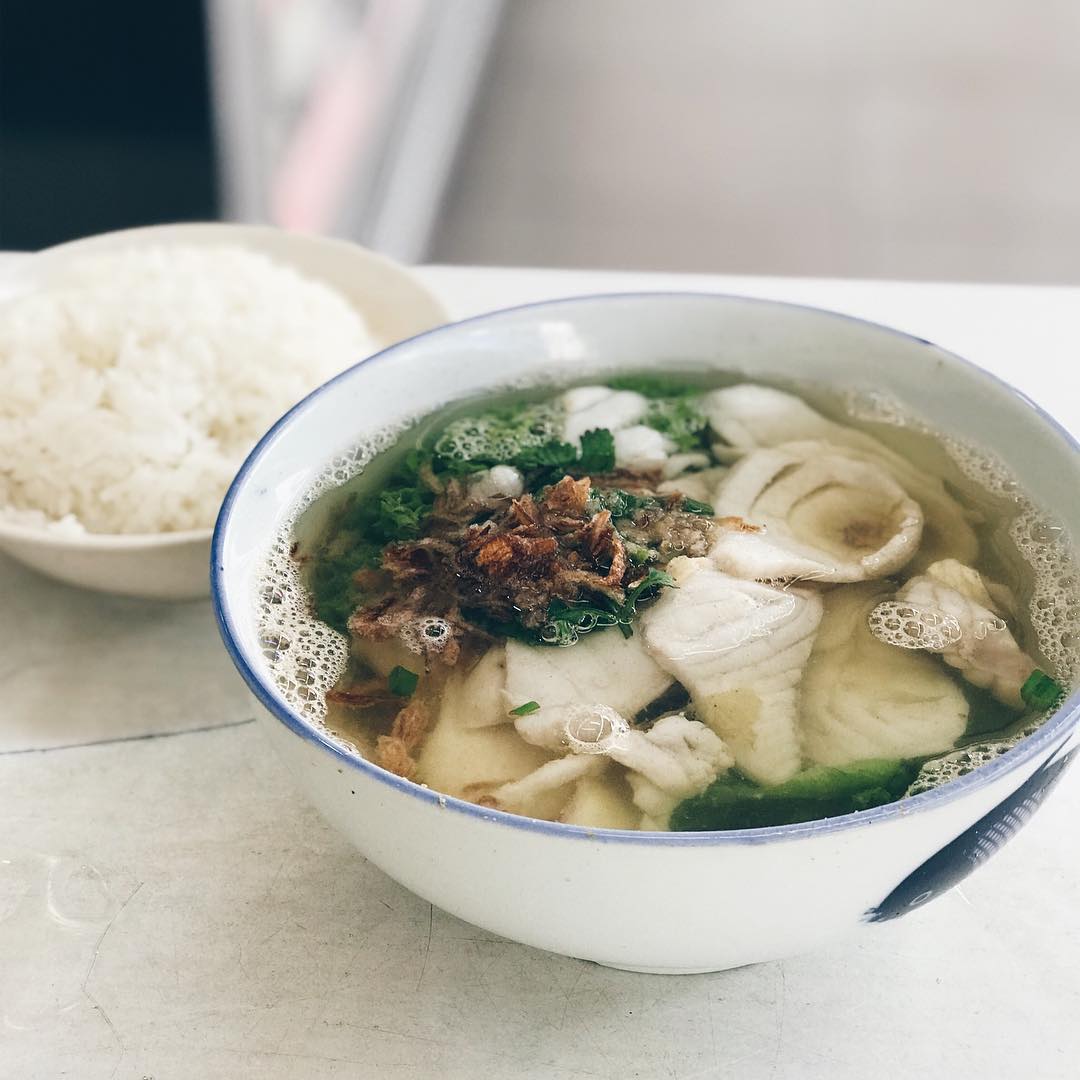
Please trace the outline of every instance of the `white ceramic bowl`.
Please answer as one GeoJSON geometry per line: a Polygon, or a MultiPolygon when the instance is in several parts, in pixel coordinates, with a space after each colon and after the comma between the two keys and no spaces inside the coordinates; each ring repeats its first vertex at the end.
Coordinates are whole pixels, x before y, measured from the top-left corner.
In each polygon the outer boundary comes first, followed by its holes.
{"type": "Polygon", "coordinates": [[[260,649],[253,582],[273,536],[289,516],[291,506],[334,456],[390,421],[404,420],[501,382],[539,374],[570,380],[591,372],[690,365],[739,370],[751,378],[784,375],[889,391],[927,420],[958,437],[992,445],[1039,504],[1055,508],[1065,526],[1080,536],[1080,454],[1076,443],[1014,390],[930,344],[865,322],[802,307],[721,296],[668,294],[577,299],[529,306],[468,320],[402,343],[348,371],[302,402],[265,437],[239,474],[224,504],[215,535],[212,580],[222,637],[239,669],[267,710],[265,726],[309,799],[371,860],[407,887],[458,917],[527,944],[613,966],[652,971],[685,972],[721,969],[805,951],[869,922],[897,917],[950,887],[1015,832],[1075,754],[1080,694],[1074,694],[1040,730],[1015,749],[957,781],[897,804],[818,822],[730,832],[658,834],[593,830],[512,816],[436,794],[382,770],[340,745],[286,702],[260,649]]]}
{"type": "MultiPolygon", "coordinates": [[[[406,268],[381,255],[344,241],[290,233],[272,227],[224,224],[181,224],[145,227],[99,235],[50,248],[25,259],[14,280],[13,295],[33,290],[62,262],[91,253],[143,245],[234,245],[261,252],[339,290],[363,316],[379,349],[448,321],[443,305],[406,268]]],[[[189,599],[207,596],[211,528],[171,533],[67,535],[5,522],[0,514],[0,550],[44,574],[72,584],[108,592],[154,599],[189,599]]]]}

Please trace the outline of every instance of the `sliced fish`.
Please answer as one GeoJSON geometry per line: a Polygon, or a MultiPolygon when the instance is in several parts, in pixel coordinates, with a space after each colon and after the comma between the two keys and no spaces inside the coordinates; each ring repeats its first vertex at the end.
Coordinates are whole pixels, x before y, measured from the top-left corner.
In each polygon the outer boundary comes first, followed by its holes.
{"type": "Polygon", "coordinates": [[[793,588],[783,589],[737,578],[720,571],[709,559],[676,558],[667,567],[679,586],[665,591],[643,615],[643,638],[654,659],[689,690],[696,715],[726,742],[742,772],[763,783],[779,783],[796,773],[802,764],[797,716],[800,681],[821,616],[821,598],[812,591],[793,588]]]}
{"type": "Polygon", "coordinates": [[[700,406],[712,429],[722,441],[713,448],[719,460],[735,460],[750,451],[798,441],[825,441],[836,447],[843,447],[849,456],[883,466],[922,509],[925,519],[921,549],[915,560],[919,568],[949,556],[970,564],[978,553],[978,541],[961,505],[946,490],[943,482],[889,448],[869,434],[822,416],[798,397],[770,387],[749,383],[714,390],[704,396],[700,406]]]}
{"type": "Polygon", "coordinates": [[[636,629],[632,637],[625,639],[617,629],[612,628],[587,634],[571,647],[535,646],[512,640],[506,643],[505,713],[533,700],[540,706],[538,710],[514,721],[522,737],[536,745],[557,749],[560,745],[567,711],[583,703],[598,702],[624,716],[633,716],[669,688],[674,681],[650,654],[636,629]]]}
{"type": "Polygon", "coordinates": [[[641,811],[632,802],[630,789],[623,776],[617,775],[618,770],[610,768],[600,773],[584,775],[576,784],[568,801],[560,813],[559,820],[564,823],[596,828],[634,830],[638,828],[641,820],[641,811]]]}
{"type": "Polygon", "coordinates": [[[683,800],[704,790],[721,774],[727,772],[734,763],[732,754],[715,732],[700,722],[687,719],[682,713],[658,719],[648,731],[630,730],[608,750],[608,756],[625,767],[634,803],[644,813],[638,827],[652,831],[666,831],[672,810],[683,800]]]}
{"type": "Polygon", "coordinates": [[[559,401],[565,411],[563,434],[564,441],[577,445],[585,431],[597,429],[606,429],[614,433],[636,424],[648,412],[649,402],[645,396],[632,391],[614,390],[605,386],[583,386],[570,389],[560,396],[559,401]]]}
{"type": "Polygon", "coordinates": [[[938,653],[972,685],[989,690],[1000,701],[1019,710],[1025,707],[1019,690],[1038,665],[1016,642],[981,575],[974,569],[950,562],[932,564],[925,573],[911,579],[896,593],[895,600],[882,603],[871,613],[870,626],[879,639],[892,645],[938,653]]]}
{"type": "MultiPolygon", "coordinates": [[[[436,791],[476,802],[496,788],[527,776],[552,758],[550,753],[523,740],[511,725],[471,727],[471,705],[468,697],[455,691],[454,681],[461,678],[455,672],[442,700],[436,724],[426,736],[417,759],[416,780],[436,791]]],[[[537,817],[557,813],[561,803],[553,807],[548,803],[531,808],[537,817]]]]}
{"type": "Polygon", "coordinates": [[[853,458],[823,442],[803,442],[750,452],[732,468],[720,483],[713,503],[722,527],[727,516],[738,520],[734,527],[720,528],[710,554],[719,567],[739,577],[760,580],[787,580],[806,579],[829,582],[860,581],[892,574],[910,561],[919,547],[923,526],[922,509],[881,465],[853,458]]]}
{"type": "Polygon", "coordinates": [[[824,610],[814,647],[802,683],[801,721],[803,749],[810,762],[839,766],[864,759],[917,757],[949,750],[965,730],[969,708],[961,690],[932,656],[887,645],[872,634],[867,619],[877,604],[888,596],[889,586],[874,581],[833,590],[824,595],[824,610]]]}
{"type": "Polygon", "coordinates": [[[470,670],[462,676],[451,675],[443,692],[446,706],[460,716],[464,725],[471,728],[487,727],[511,722],[513,718],[507,707],[504,690],[506,682],[506,650],[504,646],[499,645],[491,647],[470,670]]]}
{"type": "MultiPolygon", "coordinates": [[[[520,806],[535,806],[556,796],[565,802],[559,820],[569,821],[568,814],[582,813],[580,788],[569,789],[568,785],[590,781],[609,781],[607,770],[622,765],[638,814],[632,827],[665,829],[673,808],[684,799],[705,789],[718,775],[730,768],[734,760],[720,738],[703,724],[679,714],[661,718],[647,732],[631,728],[630,723],[613,710],[603,706],[579,706],[565,719],[562,744],[565,756],[544,764],[529,775],[491,791],[491,805],[520,812],[520,806]]],[[[617,805],[607,800],[603,813],[615,814],[617,805]]],[[[618,808],[619,815],[624,817],[626,806],[618,808]]]]}

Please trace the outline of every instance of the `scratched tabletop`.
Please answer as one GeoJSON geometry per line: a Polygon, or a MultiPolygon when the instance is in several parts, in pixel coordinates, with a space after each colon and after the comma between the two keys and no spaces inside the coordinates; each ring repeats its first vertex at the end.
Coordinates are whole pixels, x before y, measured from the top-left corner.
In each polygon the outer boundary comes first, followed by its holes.
{"type": "MultiPolygon", "coordinates": [[[[868,928],[824,952],[723,973],[670,977],[626,973],[516,945],[435,910],[360,857],[305,804],[254,721],[257,707],[220,648],[208,602],[157,604],[84,593],[41,578],[0,558],[0,1079],[218,1080],[357,1077],[522,1080],[526,1078],[829,1078],[1059,1078],[1080,1076],[1080,770],[1074,770],[1018,837],[958,889],[902,920],[868,928]]],[[[1080,431],[1080,290],[1071,289],[431,267],[421,273],[457,316],[552,296],[658,287],[736,292],[812,303],[899,326],[967,356],[1013,382],[1075,431],[1080,431]]],[[[0,276],[16,272],[17,256],[0,257],[0,276]]]]}

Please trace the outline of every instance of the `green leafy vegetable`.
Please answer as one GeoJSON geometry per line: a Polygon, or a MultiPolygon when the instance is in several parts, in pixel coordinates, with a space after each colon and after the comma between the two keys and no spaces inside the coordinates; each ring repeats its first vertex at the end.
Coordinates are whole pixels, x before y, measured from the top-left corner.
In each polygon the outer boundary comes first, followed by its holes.
{"type": "Polygon", "coordinates": [[[583,473],[603,473],[612,471],[615,467],[615,440],[610,430],[601,428],[587,431],[581,435],[581,452],[578,467],[583,473]]]}
{"type": "Polygon", "coordinates": [[[347,620],[362,600],[362,591],[355,585],[354,576],[357,571],[378,563],[379,549],[372,551],[368,545],[356,542],[349,553],[335,558],[324,558],[315,562],[311,570],[309,585],[316,617],[341,633],[347,633],[347,620]]]}
{"type": "Polygon", "coordinates": [[[656,560],[659,556],[658,552],[647,546],[623,539],[629,561],[636,565],[645,565],[650,562],[656,560]]]}
{"type": "Polygon", "coordinates": [[[571,444],[559,441],[553,441],[544,444],[525,448],[511,457],[507,463],[524,471],[542,468],[566,469],[577,461],[578,453],[575,447],[571,444]]]}
{"type": "Polygon", "coordinates": [[[696,398],[685,396],[666,396],[651,401],[648,409],[641,422],[661,432],[670,438],[681,453],[704,449],[708,444],[708,421],[699,408],[696,398]]]}
{"type": "Polygon", "coordinates": [[[530,701],[521,705],[514,709],[510,710],[510,715],[519,716],[525,716],[540,710],[540,705],[535,701],[530,701]]]}
{"type": "Polygon", "coordinates": [[[412,695],[419,683],[419,675],[397,664],[390,672],[388,678],[388,687],[391,693],[401,697],[408,697],[412,695]]]}
{"type": "Polygon", "coordinates": [[[426,517],[431,503],[426,492],[416,488],[400,488],[383,491],[378,499],[376,524],[380,532],[396,539],[414,539],[420,535],[422,524],[426,517]]]}
{"type": "MultiPolygon", "coordinates": [[[[613,519],[630,518],[636,511],[662,509],[671,504],[653,496],[641,496],[619,489],[594,489],[590,493],[590,507],[594,512],[605,509],[609,510],[613,519]]],[[[712,517],[715,512],[711,505],[682,495],[678,508],[688,513],[712,517]]]]}
{"type": "Polygon", "coordinates": [[[681,802],[672,813],[671,829],[675,831],[706,831],[773,826],[822,819],[862,810],[892,802],[903,795],[918,772],[918,762],[889,759],[869,759],[841,767],[813,766],[779,785],[763,788],[735,772],[720,778],[699,794],[681,802]]]}
{"type": "Polygon", "coordinates": [[[558,478],[555,473],[569,471],[601,473],[615,468],[614,436],[608,429],[595,429],[584,433],[581,438],[581,449],[562,439],[562,412],[548,403],[488,411],[473,417],[465,417],[451,423],[434,442],[433,465],[437,472],[463,475],[499,464],[511,465],[527,473],[541,473],[533,478],[533,485],[558,478]]]}
{"type": "Polygon", "coordinates": [[[334,526],[328,530],[329,541],[314,553],[308,583],[317,617],[340,632],[346,633],[348,617],[362,601],[364,595],[354,580],[358,571],[380,566],[383,549],[389,544],[418,537],[422,532],[434,500],[434,495],[420,480],[420,472],[431,455],[412,448],[390,475],[379,491],[363,496],[354,496],[340,509],[334,526]]]}
{"type": "Polygon", "coordinates": [[[574,645],[582,634],[616,625],[625,638],[632,637],[631,624],[637,615],[637,603],[654,595],[661,587],[676,587],[674,579],[663,571],[652,569],[626,591],[624,602],[620,605],[609,597],[601,596],[593,600],[581,600],[570,603],[557,599],[552,601],[548,609],[548,620],[539,632],[539,643],[560,646],[574,645]]]}
{"type": "Polygon", "coordinates": [[[635,607],[636,603],[647,595],[651,595],[663,587],[677,587],[674,579],[667,573],[658,569],[650,569],[646,575],[627,589],[625,601],[623,607],[632,616],[636,614],[635,607]]]}
{"type": "Polygon", "coordinates": [[[539,632],[539,643],[563,647],[575,644],[581,635],[596,629],[615,625],[619,623],[620,607],[608,598],[602,596],[595,601],[575,601],[569,603],[555,598],[549,605],[547,621],[539,632]]]}
{"type": "Polygon", "coordinates": [[[609,379],[607,384],[611,389],[633,391],[649,398],[676,398],[693,396],[700,392],[699,388],[678,379],[644,373],[634,373],[609,379]]]}
{"type": "Polygon", "coordinates": [[[674,682],[669,688],[651,701],[634,715],[633,720],[634,725],[643,725],[650,724],[661,717],[672,713],[684,711],[690,704],[690,694],[680,682],[674,682]]]}
{"type": "Polygon", "coordinates": [[[607,509],[614,520],[627,518],[640,509],[661,507],[661,503],[654,497],[638,496],[620,489],[599,489],[593,488],[590,492],[590,509],[595,512],[607,509]]]}
{"type": "MultiPolygon", "coordinates": [[[[437,469],[458,474],[498,464],[513,464],[519,456],[542,447],[559,444],[564,413],[561,408],[551,403],[523,403],[507,407],[488,409],[480,413],[451,421],[435,439],[433,446],[437,469]]],[[[577,455],[573,450],[571,460],[577,455]]]]}
{"type": "Polygon", "coordinates": [[[1024,703],[1036,711],[1047,711],[1055,706],[1064,693],[1064,689],[1055,679],[1039,669],[1034,669],[1021,688],[1020,695],[1024,703]]]}

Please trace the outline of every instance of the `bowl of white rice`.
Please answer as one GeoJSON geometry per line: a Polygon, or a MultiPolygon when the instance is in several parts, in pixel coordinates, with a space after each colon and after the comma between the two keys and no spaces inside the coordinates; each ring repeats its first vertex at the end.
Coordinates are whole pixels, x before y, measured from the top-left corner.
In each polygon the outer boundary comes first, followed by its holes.
{"type": "Polygon", "coordinates": [[[392,261],[348,242],[286,233],[270,227],[200,224],[147,227],[75,241],[29,256],[17,267],[0,310],[0,550],[43,573],[83,587],[148,598],[181,599],[207,595],[210,530],[229,482],[256,441],[284,411],[326,380],[382,347],[448,321],[443,307],[409,271],[392,261]]]}

